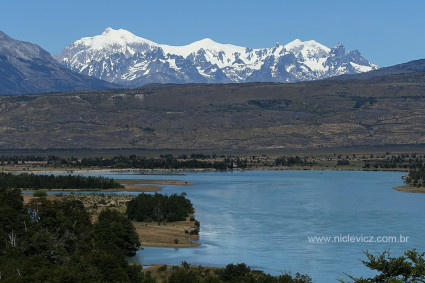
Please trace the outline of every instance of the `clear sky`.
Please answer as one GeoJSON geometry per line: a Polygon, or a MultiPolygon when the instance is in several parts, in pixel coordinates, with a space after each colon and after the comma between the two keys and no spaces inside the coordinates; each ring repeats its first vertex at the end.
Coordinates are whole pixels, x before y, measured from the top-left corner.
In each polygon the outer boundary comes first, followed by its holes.
{"type": "Polygon", "coordinates": [[[92,36],[102,33],[106,27],[126,29],[137,35],[159,43],[174,45],[184,45],[208,37],[218,42],[256,48],[271,47],[277,42],[284,45],[297,38],[304,41],[313,39],[329,47],[335,46],[338,42],[342,42],[348,50],[357,49],[370,61],[380,66],[388,66],[413,60],[425,58],[425,0],[240,0],[106,0],[1,0],[0,5],[0,30],[14,38],[38,44],[52,54],[58,53],[70,43],[85,36],[92,36]]]}

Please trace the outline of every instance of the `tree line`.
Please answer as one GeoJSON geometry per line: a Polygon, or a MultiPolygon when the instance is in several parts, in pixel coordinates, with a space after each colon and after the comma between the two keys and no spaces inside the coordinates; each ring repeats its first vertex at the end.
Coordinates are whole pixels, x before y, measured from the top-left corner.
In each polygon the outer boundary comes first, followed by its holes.
{"type": "Polygon", "coordinates": [[[5,188],[35,189],[105,189],[122,188],[122,185],[110,178],[87,176],[89,177],[70,175],[49,175],[23,174],[18,174],[16,175],[8,173],[0,173],[0,187],[5,188]]]}
{"type": "MultiPolygon", "coordinates": [[[[293,156],[282,156],[275,158],[260,157],[255,156],[243,157],[232,155],[224,155],[196,153],[189,154],[182,154],[176,157],[171,154],[161,155],[155,158],[133,155],[126,156],[122,155],[111,157],[86,157],[82,158],[72,157],[64,157],[52,155],[46,156],[33,155],[15,156],[0,156],[0,162],[2,166],[11,165],[15,165],[36,164],[42,166],[64,167],[77,168],[89,167],[112,168],[128,168],[152,170],[155,169],[175,170],[180,169],[204,169],[231,170],[237,168],[242,169],[259,166],[283,166],[287,167],[298,166],[307,166],[320,165],[321,159],[317,160],[314,156],[307,157],[293,156]]],[[[425,160],[425,155],[416,153],[405,153],[397,155],[392,155],[388,152],[380,156],[374,156],[374,153],[369,156],[363,155],[363,158],[356,158],[363,163],[363,168],[368,169],[393,169],[397,168],[408,169],[421,168],[425,160]]],[[[346,159],[339,153],[336,165],[341,166],[351,164],[350,160],[356,160],[355,153],[351,159],[347,154],[346,159]]],[[[338,153],[334,153],[335,158],[338,153]]]]}
{"type": "Polygon", "coordinates": [[[423,157],[415,154],[410,155],[408,154],[402,154],[400,155],[388,157],[384,159],[374,159],[372,155],[368,160],[363,160],[364,164],[363,168],[372,168],[379,169],[377,168],[388,169],[402,168],[405,169],[412,169],[421,168],[423,165],[423,157]]]}

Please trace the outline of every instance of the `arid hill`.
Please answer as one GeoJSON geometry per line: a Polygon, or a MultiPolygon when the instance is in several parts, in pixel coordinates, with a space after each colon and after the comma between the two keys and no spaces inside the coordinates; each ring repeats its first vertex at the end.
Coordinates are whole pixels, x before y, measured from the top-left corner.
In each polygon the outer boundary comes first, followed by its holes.
{"type": "Polygon", "coordinates": [[[48,148],[95,148],[196,149],[310,148],[325,147],[419,144],[425,143],[425,73],[411,73],[374,78],[364,81],[322,81],[292,84],[259,83],[241,84],[208,85],[202,84],[161,86],[151,85],[140,89],[81,92],[55,94],[0,96],[0,149],[27,148],[41,149],[48,148]]]}

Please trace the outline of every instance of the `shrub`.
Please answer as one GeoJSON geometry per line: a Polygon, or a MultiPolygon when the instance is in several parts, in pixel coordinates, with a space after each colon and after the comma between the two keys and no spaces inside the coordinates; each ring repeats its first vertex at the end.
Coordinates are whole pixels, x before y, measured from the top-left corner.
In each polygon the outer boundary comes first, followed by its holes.
{"type": "Polygon", "coordinates": [[[33,193],[33,196],[36,197],[45,197],[47,196],[47,192],[45,190],[37,189],[39,190],[35,190],[33,193]]]}
{"type": "Polygon", "coordinates": [[[337,163],[337,165],[349,165],[350,164],[349,161],[350,160],[344,159],[340,160],[338,160],[337,163]]]}

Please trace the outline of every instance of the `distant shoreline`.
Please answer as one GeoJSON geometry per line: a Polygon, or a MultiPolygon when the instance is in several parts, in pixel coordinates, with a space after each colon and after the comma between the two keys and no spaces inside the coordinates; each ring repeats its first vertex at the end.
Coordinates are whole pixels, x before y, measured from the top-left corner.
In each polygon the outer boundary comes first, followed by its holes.
{"type": "MultiPolygon", "coordinates": [[[[153,169],[131,168],[124,168],[120,169],[112,168],[88,168],[76,169],[71,167],[69,168],[51,168],[9,166],[5,167],[0,167],[0,172],[7,173],[22,173],[53,174],[61,174],[65,173],[70,174],[95,173],[105,173],[109,172],[116,173],[133,172],[140,173],[141,176],[146,175],[182,175],[186,172],[215,172],[220,170],[212,168],[203,168],[167,169],[153,169]]],[[[318,171],[358,171],[397,172],[408,172],[410,169],[400,168],[357,168],[341,166],[330,167],[317,165],[311,166],[262,166],[246,168],[235,168],[221,171],[274,171],[301,171],[305,170],[318,171]]]]}

